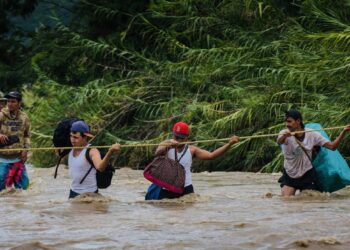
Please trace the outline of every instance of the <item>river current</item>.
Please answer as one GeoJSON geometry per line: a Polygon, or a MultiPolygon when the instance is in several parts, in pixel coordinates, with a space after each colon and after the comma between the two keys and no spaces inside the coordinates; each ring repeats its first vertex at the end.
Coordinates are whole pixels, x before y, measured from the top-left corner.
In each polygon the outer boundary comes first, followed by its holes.
{"type": "Polygon", "coordinates": [[[144,201],[145,192],[150,183],[144,179],[141,171],[124,168],[117,170],[111,188],[99,191],[103,195],[91,194],[84,195],[72,201],[68,200],[70,182],[67,169],[61,166],[57,180],[53,178],[53,169],[44,169],[28,167],[31,183],[29,189],[24,191],[11,189],[0,192],[0,249],[160,249],[340,249],[350,249],[350,187],[332,194],[313,192],[305,192],[291,198],[282,198],[277,180],[280,174],[268,174],[233,172],[206,172],[193,174],[195,193],[176,200],[144,201]]]}

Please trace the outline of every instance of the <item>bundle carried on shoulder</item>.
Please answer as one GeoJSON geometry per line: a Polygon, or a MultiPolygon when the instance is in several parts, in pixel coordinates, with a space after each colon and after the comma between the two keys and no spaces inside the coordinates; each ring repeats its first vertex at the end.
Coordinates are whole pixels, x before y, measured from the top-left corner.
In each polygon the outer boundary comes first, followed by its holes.
{"type": "Polygon", "coordinates": [[[175,160],[168,158],[168,152],[164,155],[156,157],[144,170],[144,177],[148,180],[155,184],[172,192],[182,194],[184,190],[185,178],[185,170],[183,166],[179,163],[182,157],[186,152],[188,148],[187,144],[182,155],[178,160],[176,148],[175,151],[175,160]]]}
{"type": "MultiPolygon", "coordinates": [[[[70,133],[71,127],[74,122],[82,120],[76,117],[72,117],[70,118],[66,118],[60,121],[57,125],[54,131],[53,138],[53,143],[55,147],[72,147],[72,145],[70,139],[70,133]]],[[[59,158],[58,162],[57,162],[55,171],[54,176],[55,179],[57,177],[58,169],[60,163],[63,157],[67,155],[70,151],[70,149],[66,149],[62,150],[58,150],[59,158]]]]}
{"type": "MultiPolygon", "coordinates": [[[[53,138],[53,143],[55,147],[72,147],[72,145],[70,139],[70,132],[72,124],[77,121],[81,121],[82,120],[76,117],[72,117],[70,118],[66,118],[60,121],[57,125],[54,131],[53,138]]],[[[59,157],[63,157],[69,153],[70,149],[66,149],[62,150],[59,150],[59,157]]]]}
{"type": "MultiPolygon", "coordinates": [[[[327,192],[333,192],[343,188],[348,185],[350,185],[350,169],[347,163],[338,150],[333,151],[322,146],[316,157],[313,159],[312,164],[315,167],[319,181],[320,191],[327,192]]],[[[316,123],[305,124],[305,128],[317,130],[322,129],[322,125],[316,123]]],[[[319,131],[322,136],[330,141],[330,139],[324,130],[319,131]]]]}

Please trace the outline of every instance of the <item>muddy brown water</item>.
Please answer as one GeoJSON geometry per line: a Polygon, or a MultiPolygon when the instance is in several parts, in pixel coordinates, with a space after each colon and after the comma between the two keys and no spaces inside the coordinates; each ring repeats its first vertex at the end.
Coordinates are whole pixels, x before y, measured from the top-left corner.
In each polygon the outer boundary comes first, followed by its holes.
{"type": "Polygon", "coordinates": [[[143,179],[142,172],[125,168],[118,170],[111,187],[106,190],[101,190],[101,195],[85,195],[73,201],[67,200],[70,182],[67,169],[61,168],[57,179],[53,179],[53,169],[37,169],[28,167],[31,183],[29,190],[21,191],[9,189],[0,193],[0,249],[7,249],[219,249],[350,249],[350,187],[332,194],[323,194],[315,192],[307,192],[292,198],[283,198],[279,196],[280,191],[277,181],[279,174],[263,174],[228,172],[206,172],[193,174],[193,180],[196,193],[180,199],[168,201],[148,202],[143,200],[149,182],[143,179]]]}

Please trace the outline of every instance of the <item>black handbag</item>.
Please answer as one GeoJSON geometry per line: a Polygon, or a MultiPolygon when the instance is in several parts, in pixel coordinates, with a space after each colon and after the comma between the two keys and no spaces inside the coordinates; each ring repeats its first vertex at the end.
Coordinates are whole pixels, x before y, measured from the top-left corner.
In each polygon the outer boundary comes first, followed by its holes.
{"type": "Polygon", "coordinates": [[[9,137],[8,135],[8,139],[5,143],[1,143],[0,141],[0,148],[12,145],[12,144],[20,142],[19,137],[16,135],[10,135],[9,137]]]}
{"type": "MultiPolygon", "coordinates": [[[[89,155],[90,149],[89,147],[86,151],[85,156],[88,162],[90,163],[91,167],[80,182],[81,185],[94,167],[96,170],[96,179],[98,188],[103,189],[104,189],[110,186],[112,181],[112,178],[115,172],[115,170],[113,166],[112,166],[110,162],[108,162],[108,164],[105,170],[102,172],[96,169],[89,155]]],[[[103,157],[105,156],[101,155],[103,159],[103,157]]]]}

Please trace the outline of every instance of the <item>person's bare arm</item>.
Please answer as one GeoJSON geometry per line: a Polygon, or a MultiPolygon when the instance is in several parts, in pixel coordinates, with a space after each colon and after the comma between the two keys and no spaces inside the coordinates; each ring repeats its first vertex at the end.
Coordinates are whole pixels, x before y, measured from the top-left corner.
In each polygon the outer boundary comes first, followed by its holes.
{"type": "MultiPolygon", "coordinates": [[[[4,134],[0,134],[0,142],[4,144],[7,143],[8,139],[8,137],[4,134]]],[[[0,127],[3,121],[4,117],[2,113],[0,113],[0,127]]]]}
{"type": "Polygon", "coordinates": [[[30,146],[30,123],[29,119],[26,119],[25,123],[24,138],[24,148],[29,148],[30,146]]]}
{"type": "Polygon", "coordinates": [[[232,136],[229,141],[229,142],[222,146],[218,148],[212,152],[193,146],[193,156],[199,159],[204,160],[210,160],[215,158],[221,155],[228,150],[229,147],[239,141],[239,137],[237,136],[232,136]]]}
{"type": "Polygon", "coordinates": [[[283,134],[279,135],[277,139],[277,143],[280,145],[285,143],[285,140],[289,137],[293,135],[288,131],[285,131],[283,134]]]}
{"type": "Polygon", "coordinates": [[[115,152],[119,152],[120,150],[120,144],[113,144],[109,149],[106,155],[101,160],[101,156],[99,151],[95,148],[91,149],[89,153],[90,153],[90,157],[96,169],[102,172],[104,171],[108,164],[108,162],[113,154],[115,152]]]}
{"type": "Polygon", "coordinates": [[[336,150],[338,147],[340,143],[343,139],[345,137],[346,133],[350,131],[350,124],[348,124],[342,131],[338,137],[333,141],[325,143],[323,146],[324,147],[325,147],[332,150],[336,150]]]}
{"type": "Polygon", "coordinates": [[[165,155],[165,152],[166,154],[168,148],[173,147],[177,147],[179,144],[180,143],[173,139],[169,139],[171,140],[166,140],[160,143],[156,150],[155,154],[156,156],[165,155]]]}
{"type": "MultiPolygon", "coordinates": [[[[23,144],[24,148],[28,149],[30,146],[30,123],[28,117],[25,121],[24,126],[25,126],[24,133],[24,142],[23,144]]],[[[21,152],[21,159],[23,162],[24,164],[27,160],[28,156],[28,152],[29,151],[25,150],[21,152]]]]}

